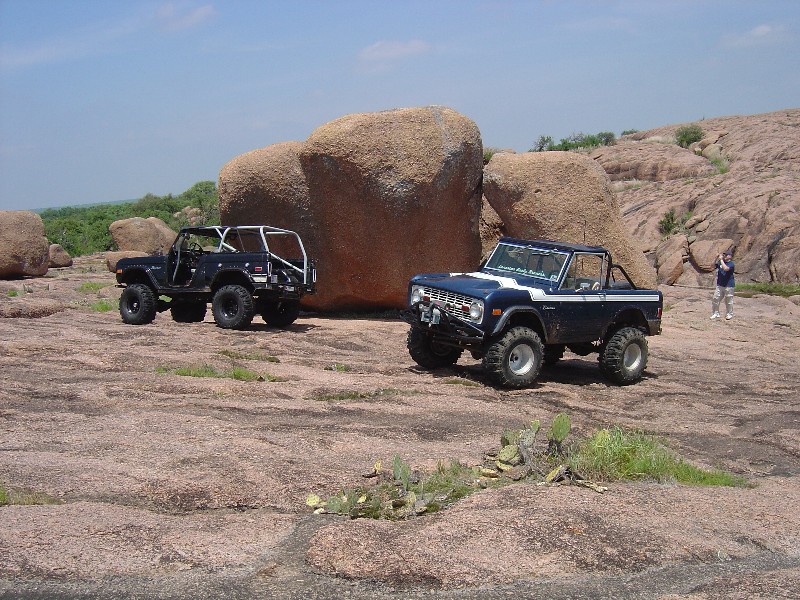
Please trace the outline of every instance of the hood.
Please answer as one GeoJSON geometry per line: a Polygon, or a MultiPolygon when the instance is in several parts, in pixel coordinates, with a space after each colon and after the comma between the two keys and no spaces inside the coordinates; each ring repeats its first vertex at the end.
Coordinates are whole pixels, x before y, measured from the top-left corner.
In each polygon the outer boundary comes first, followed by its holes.
{"type": "Polygon", "coordinates": [[[428,285],[443,290],[467,296],[484,298],[493,291],[503,288],[517,289],[522,288],[536,288],[545,289],[550,287],[533,278],[525,277],[514,278],[492,275],[482,272],[472,273],[434,274],[417,275],[412,280],[411,284],[422,285],[428,285]]]}

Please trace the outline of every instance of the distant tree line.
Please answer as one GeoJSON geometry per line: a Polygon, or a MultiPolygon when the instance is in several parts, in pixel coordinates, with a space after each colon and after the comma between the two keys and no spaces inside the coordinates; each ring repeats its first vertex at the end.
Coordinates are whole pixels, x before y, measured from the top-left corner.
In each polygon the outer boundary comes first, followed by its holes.
{"type": "Polygon", "coordinates": [[[556,144],[551,136],[541,135],[530,150],[533,152],[576,150],[582,148],[592,148],[600,146],[610,146],[615,144],[616,140],[615,134],[611,132],[601,132],[594,134],[574,133],[566,138],[563,138],[556,144]]]}
{"type": "Polygon", "coordinates": [[[193,224],[219,224],[219,202],[216,182],[203,180],[177,196],[170,194],[161,197],[148,193],[139,200],[125,203],[46,209],[40,213],[48,240],[61,245],[73,257],[116,249],[109,231],[109,225],[114,221],[134,217],[158,217],[174,230],[189,223],[191,218],[193,224]],[[195,210],[184,211],[188,207],[195,210]]]}

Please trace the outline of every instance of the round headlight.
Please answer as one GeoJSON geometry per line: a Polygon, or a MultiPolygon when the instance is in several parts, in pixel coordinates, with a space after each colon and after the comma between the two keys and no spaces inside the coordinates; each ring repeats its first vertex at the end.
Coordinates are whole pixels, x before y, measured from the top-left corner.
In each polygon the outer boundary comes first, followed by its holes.
{"type": "Polygon", "coordinates": [[[483,302],[479,301],[475,301],[470,305],[469,312],[470,318],[475,321],[479,321],[481,319],[483,312],[483,302]]]}
{"type": "Polygon", "coordinates": [[[423,289],[418,286],[413,286],[411,293],[411,304],[417,304],[422,300],[423,296],[423,289]]]}

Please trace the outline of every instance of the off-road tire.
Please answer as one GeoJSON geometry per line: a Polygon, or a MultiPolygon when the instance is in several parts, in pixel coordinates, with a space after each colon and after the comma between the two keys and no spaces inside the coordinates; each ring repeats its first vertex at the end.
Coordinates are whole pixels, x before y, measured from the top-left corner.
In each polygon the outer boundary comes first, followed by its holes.
{"type": "Polygon", "coordinates": [[[615,332],[604,345],[598,358],[601,371],[605,376],[613,382],[620,385],[629,385],[640,380],[646,367],[648,356],[648,344],[645,334],[640,330],[634,327],[623,327],[615,332]]]}
{"type": "Polygon", "coordinates": [[[154,320],[157,312],[157,297],[154,291],[148,286],[144,284],[129,284],[122,292],[119,304],[119,309],[121,317],[124,323],[135,325],[142,325],[150,323],[154,320]]]}
{"type": "Polygon", "coordinates": [[[296,300],[288,300],[277,302],[266,302],[260,303],[259,311],[263,319],[268,325],[276,327],[285,327],[290,325],[298,318],[300,311],[300,303],[296,300]]]}
{"type": "Polygon", "coordinates": [[[437,343],[432,338],[419,328],[411,327],[408,334],[407,341],[407,346],[410,356],[417,364],[427,369],[433,369],[451,366],[457,362],[463,351],[462,349],[437,343]]]}
{"type": "Polygon", "coordinates": [[[206,316],[207,308],[207,302],[182,302],[178,303],[173,303],[169,310],[174,321],[182,323],[189,323],[202,322],[206,316]]]}
{"type": "Polygon", "coordinates": [[[215,293],[212,300],[212,310],[215,322],[219,327],[227,329],[246,329],[250,324],[255,314],[253,295],[241,285],[227,285],[218,289],[215,293]]]}
{"type": "Polygon", "coordinates": [[[483,359],[483,367],[492,380],[502,386],[513,388],[522,388],[531,385],[539,374],[543,360],[544,351],[539,335],[532,329],[521,326],[516,326],[508,330],[498,339],[489,346],[483,359]]]}
{"type": "Polygon", "coordinates": [[[545,345],[543,352],[543,364],[546,366],[552,366],[562,359],[565,349],[565,345],[545,345]]]}

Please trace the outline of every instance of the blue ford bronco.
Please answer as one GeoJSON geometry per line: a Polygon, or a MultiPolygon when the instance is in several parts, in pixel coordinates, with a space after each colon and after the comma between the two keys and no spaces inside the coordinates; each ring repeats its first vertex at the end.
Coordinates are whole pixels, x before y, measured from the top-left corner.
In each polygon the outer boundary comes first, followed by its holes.
{"type": "Polygon", "coordinates": [[[173,319],[178,322],[199,322],[204,320],[209,301],[217,326],[229,329],[243,329],[249,326],[257,312],[268,325],[286,326],[294,322],[299,314],[301,296],[315,291],[316,271],[297,232],[261,225],[247,226],[202,226],[182,228],[167,255],[120,259],[115,267],[118,285],[124,287],[120,300],[120,313],[124,323],[138,325],[151,323],[159,311],[170,310],[173,319]]]}
{"type": "Polygon", "coordinates": [[[647,336],[660,334],[663,298],[659,290],[638,289],[621,266],[613,263],[610,253],[605,248],[547,241],[532,241],[503,237],[479,271],[470,273],[419,274],[410,279],[408,290],[409,308],[403,316],[411,324],[406,345],[412,359],[423,368],[434,369],[455,364],[466,349],[479,361],[491,380],[504,387],[519,388],[530,386],[539,374],[542,364],[551,365],[561,359],[566,348],[582,357],[597,352],[601,372],[615,384],[626,385],[641,380],[648,358],[647,336]]]}

